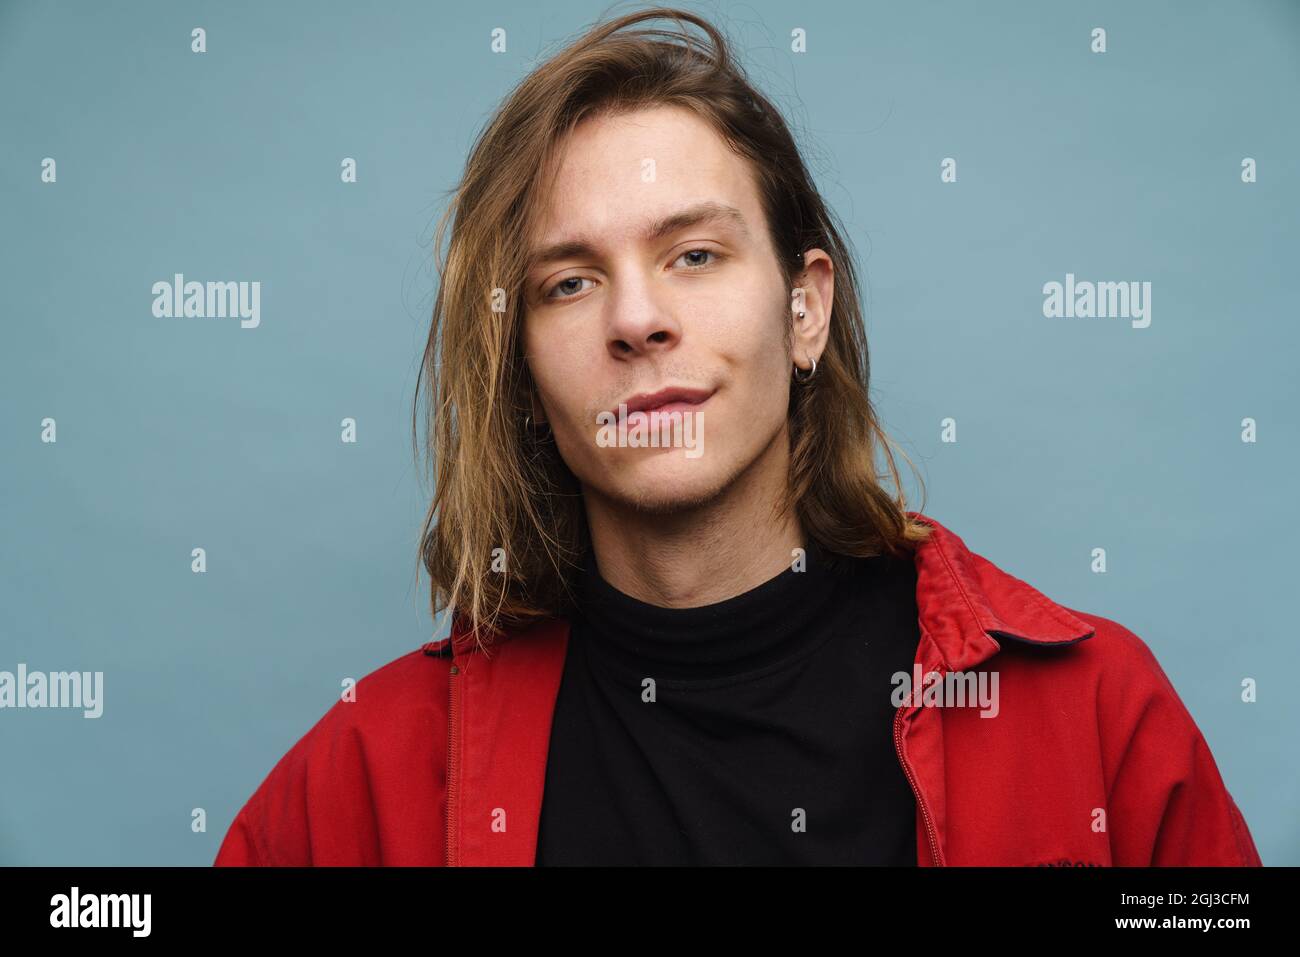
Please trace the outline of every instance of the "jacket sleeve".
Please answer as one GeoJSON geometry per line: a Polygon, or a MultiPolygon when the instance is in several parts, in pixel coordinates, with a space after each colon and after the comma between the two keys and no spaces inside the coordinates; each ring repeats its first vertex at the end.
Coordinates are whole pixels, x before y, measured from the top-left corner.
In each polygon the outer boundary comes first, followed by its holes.
{"type": "Polygon", "coordinates": [[[1259,866],[1263,865],[1244,818],[1225,785],[1207,742],[1149,648],[1127,629],[1107,623],[1118,629],[1115,639],[1123,645],[1122,670],[1101,693],[1103,707],[1101,717],[1115,769],[1109,788],[1108,817],[1113,863],[1118,866],[1259,866]]]}
{"type": "Polygon", "coordinates": [[[1192,725],[1191,751],[1185,773],[1171,790],[1162,811],[1150,863],[1154,866],[1262,866],[1262,862],[1242,814],[1223,782],[1209,747],[1202,734],[1192,725]]]}

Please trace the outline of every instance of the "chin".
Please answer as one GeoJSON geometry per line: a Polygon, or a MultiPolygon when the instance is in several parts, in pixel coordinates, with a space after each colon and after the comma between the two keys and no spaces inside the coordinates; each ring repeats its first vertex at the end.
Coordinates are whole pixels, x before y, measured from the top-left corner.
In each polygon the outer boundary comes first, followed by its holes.
{"type": "Polygon", "coordinates": [[[637,510],[657,514],[665,514],[697,508],[715,499],[727,486],[727,476],[717,460],[705,456],[687,459],[683,449],[678,448],[658,450],[634,450],[640,459],[634,463],[626,463],[610,490],[612,497],[637,510]]]}

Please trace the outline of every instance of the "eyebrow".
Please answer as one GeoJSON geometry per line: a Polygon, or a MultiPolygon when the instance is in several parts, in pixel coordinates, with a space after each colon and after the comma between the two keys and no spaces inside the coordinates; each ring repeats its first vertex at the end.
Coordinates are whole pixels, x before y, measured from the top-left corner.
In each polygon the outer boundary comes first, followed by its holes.
{"type": "MultiPolygon", "coordinates": [[[[744,238],[749,236],[748,226],[740,210],[730,205],[713,201],[705,201],[682,209],[653,221],[641,235],[646,241],[653,242],[684,228],[711,223],[735,227],[744,238]]],[[[528,259],[527,269],[531,270],[542,264],[568,258],[594,256],[596,252],[595,245],[588,240],[580,237],[547,245],[533,252],[528,259]]]]}

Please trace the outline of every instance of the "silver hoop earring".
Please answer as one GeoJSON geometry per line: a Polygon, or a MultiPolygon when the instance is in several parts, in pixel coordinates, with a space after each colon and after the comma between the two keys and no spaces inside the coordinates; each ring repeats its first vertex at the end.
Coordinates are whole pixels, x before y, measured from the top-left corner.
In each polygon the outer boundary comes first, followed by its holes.
{"type": "Polygon", "coordinates": [[[525,432],[529,437],[536,441],[544,441],[550,438],[550,432],[545,423],[536,428],[533,427],[531,415],[525,415],[523,422],[525,432]]]}
{"type": "Polygon", "coordinates": [[[811,380],[816,373],[817,363],[816,359],[808,356],[812,364],[811,369],[806,376],[800,375],[800,370],[797,364],[794,368],[794,378],[796,382],[805,383],[811,380]]]}

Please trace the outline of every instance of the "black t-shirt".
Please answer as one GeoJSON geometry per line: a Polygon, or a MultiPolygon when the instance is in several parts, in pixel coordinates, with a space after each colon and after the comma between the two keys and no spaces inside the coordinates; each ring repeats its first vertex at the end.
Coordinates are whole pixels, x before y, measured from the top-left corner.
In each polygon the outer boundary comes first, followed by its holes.
{"type": "Polygon", "coordinates": [[[893,673],[910,672],[919,639],[915,568],[911,558],[852,558],[808,544],[805,570],[789,569],[746,593],[714,604],[692,608],[665,608],[633,599],[601,579],[590,550],[577,585],[579,612],[575,613],[551,730],[536,865],[764,865],[789,864],[916,865],[916,803],[893,744],[893,673]]]}

